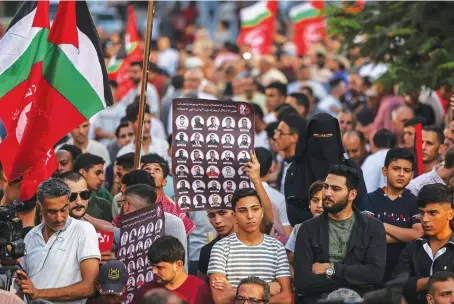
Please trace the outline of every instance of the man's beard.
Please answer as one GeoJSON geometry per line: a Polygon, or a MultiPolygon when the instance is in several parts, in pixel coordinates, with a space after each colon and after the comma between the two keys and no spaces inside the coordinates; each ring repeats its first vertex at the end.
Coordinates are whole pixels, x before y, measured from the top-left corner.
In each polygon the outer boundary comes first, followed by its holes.
{"type": "Polygon", "coordinates": [[[87,207],[86,209],[85,206],[76,206],[78,207],[73,207],[70,212],[70,216],[76,219],[80,219],[83,218],[87,211],[87,207]],[[84,210],[83,214],[82,215],[76,214],[73,213],[73,212],[75,209],[84,210]]]}
{"type": "MultiPolygon", "coordinates": [[[[332,206],[327,206],[325,203],[326,199],[323,200],[323,207],[324,211],[325,211],[332,214],[336,214],[342,211],[347,207],[348,203],[348,197],[346,197],[342,200],[340,200],[332,206]]],[[[330,201],[332,202],[331,199],[330,201]]]]}
{"type": "Polygon", "coordinates": [[[154,279],[153,279],[156,284],[160,286],[164,286],[170,283],[173,280],[164,280],[160,277],[154,276],[154,279]]]}

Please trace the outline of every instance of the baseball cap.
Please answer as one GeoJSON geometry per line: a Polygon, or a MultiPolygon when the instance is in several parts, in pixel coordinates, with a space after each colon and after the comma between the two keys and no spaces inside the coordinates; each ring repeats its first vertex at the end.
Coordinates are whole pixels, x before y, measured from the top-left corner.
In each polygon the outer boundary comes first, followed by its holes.
{"type": "Polygon", "coordinates": [[[123,296],[123,290],[126,285],[127,281],[127,275],[126,266],[120,261],[116,260],[112,260],[105,263],[100,269],[98,277],[98,288],[101,295],[112,295],[123,296]]]}

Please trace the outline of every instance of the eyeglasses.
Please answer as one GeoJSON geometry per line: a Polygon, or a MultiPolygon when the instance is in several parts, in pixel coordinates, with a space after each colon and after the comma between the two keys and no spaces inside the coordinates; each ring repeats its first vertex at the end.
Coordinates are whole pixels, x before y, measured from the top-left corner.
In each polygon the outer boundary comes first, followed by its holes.
{"type": "Polygon", "coordinates": [[[134,135],[134,133],[130,132],[125,134],[120,135],[120,139],[123,139],[127,137],[133,137],[134,135]]]}
{"type": "Polygon", "coordinates": [[[235,304],[242,304],[247,303],[252,304],[261,303],[265,303],[265,300],[261,299],[251,298],[247,298],[240,296],[236,296],[235,299],[235,304]]]}
{"type": "Polygon", "coordinates": [[[83,190],[85,191],[76,192],[72,192],[69,197],[70,202],[73,202],[78,199],[77,198],[79,195],[82,200],[87,200],[89,199],[91,195],[91,191],[87,190],[83,190]]]}
{"type": "Polygon", "coordinates": [[[289,132],[287,133],[283,132],[280,130],[276,129],[274,132],[275,135],[278,136],[287,135],[291,135],[295,134],[293,132],[289,132]]]}

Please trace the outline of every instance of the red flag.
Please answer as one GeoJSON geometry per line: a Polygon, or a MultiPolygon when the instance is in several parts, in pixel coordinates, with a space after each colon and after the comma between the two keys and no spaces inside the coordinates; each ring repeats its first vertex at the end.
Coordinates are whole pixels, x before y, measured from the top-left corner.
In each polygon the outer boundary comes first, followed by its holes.
{"type": "Polygon", "coordinates": [[[343,5],[344,3],[344,11],[351,14],[355,14],[359,12],[364,9],[365,4],[365,0],[349,1],[344,0],[343,5]]]}
{"type": "Polygon", "coordinates": [[[293,24],[293,41],[297,48],[297,54],[300,56],[305,55],[311,49],[313,44],[322,40],[326,37],[326,22],[324,17],[321,12],[324,7],[324,1],[311,1],[294,7],[290,10],[290,14],[293,24]]]}
{"type": "Polygon", "coordinates": [[[241,23],[241,30],[238,39],[238,45],[250,45],[252,53],[263,55],[272,53],[272,46],[274,41],[275,29],[275,25],[278,8],[278,1],[260,1],[248,7],[244,8],[240,11],[241,23]]]}
{"type": "Polygon", "coordinates": [[[115,98],[119,100],[125,96],[135,85],[129,78],[128,73],[128,69],[131,62],[136,61],[143,61],[143,56],[140,44],[140,38],[137,26],[134,10],[134,7],[131,3],[128,7],[128,21],[123,44],[116,57],[115,61],[108,68],[108,78],[117,82],[118,86],[115,98]]]}
{"type": "Polygon", "coordinates": [[[46,157],[42,159],[29,171],[24,175],[21,184],[20,200],[25,201],[29,200],[36,194],[39,184],[44,181],[51,177],[56,170],[58,166],[57,160],[53,149],[50,149],[46,157]]]}
{"type": "Polygon", "coordinates": [[[422,149],[422,130],[423,126],[422,123],[419,123],[415,125],[415,134],[414,151],[415,167],[414,174],[414,178],[423,174],[423,163],[422,154],[423,156],[422,149]]]}
{"type": "Polygon", "coordinates": [[[3,59],[0,69],[0,115],[8,134],[0,146],[0,157],[8,182],[24,176],[22,198],[27,199],[41,181],[48,178],[56,168],[56,159],[52,149],[53,145],[66,134],[96,113],[112,103],[112,97],[110,91],[106,89],[107,83],[107,75],[101,52],[101,46],[87,6],[85,2],[61,1],[51,30],[49,30],[49,1],[26,1],[14,18],[0,44],[10,62],[3,59]]]}

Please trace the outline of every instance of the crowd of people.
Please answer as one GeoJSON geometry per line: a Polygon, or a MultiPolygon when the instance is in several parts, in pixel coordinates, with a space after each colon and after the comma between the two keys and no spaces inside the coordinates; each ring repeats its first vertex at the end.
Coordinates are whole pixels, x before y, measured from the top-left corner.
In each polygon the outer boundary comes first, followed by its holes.
{"type": "MultiPolygon", "coordinates": [[[[20,259],[21,270],[17,271],[12,289],[18,293],[0,291],[0,303],[66,303],[203,303],[306,303],[353,300],[369,303],[454,304],[454,241],[453,230],[454,124],[450,99],[453,93],[451,85],[402,93],[397,86],[388,87],[378,79],[388,67],[358,54],[356,49],[341,53],[341,37],[331,36],[313,46],[305,56],[297,56],[295,45],[284,35],[278,35],[271,55],[252,54],[249,46],[235,44],[236,12],[229,2],[220,4],[227,15],[203,11],[194,2],[183,8],[176,2],[168,21],[160,19],[160,35],[153,40],[149,67],[139,61],[131,62],[127,75],[135,87],[118,99],[118,82],[109,81],[115,103],[76,128],[55,146],[58,166],[53,177],[40,184],[35,197],[16,206],[16,214],[22,221],[26,255],[20,259]],[[185,138],[173,138],[172,101],[177,97],[250,102],[255,112],[255,147],[243,167],[253,187],[235,190],[230,200],[231,208],[183,212],[175,202],[174,179],[179,173],[173,165],[172,140],[181,141],[185,138]],[[138,288],[133,300],[126,299],[128,268],[117,259],[122,216],[160,203],[164,210],[164,235],[146,250],[154,278],[138,288]],[[140,169],[134,168],[134,154],[139,132],[139,105],[140,85],[144,68],[148,71],[140,169]],[[114,246],[106,252],[99,252],[97,230],[114,232],[114,246]],[[218,20],[217,27],[204,28],[209,20],[196,21],[203,16],[218,20]],[[420,140],[415,140],[419,123],[423,126],[420,140]]],[[[1,171],[1,205],[16,205],[21,183],[7,181],[1,171]]],[[[122,46],[119,33],[107,34],[100,30],[107,66],[122,46]]],[[[281,23],[277,31],[286,30],[281,23]]]]}

